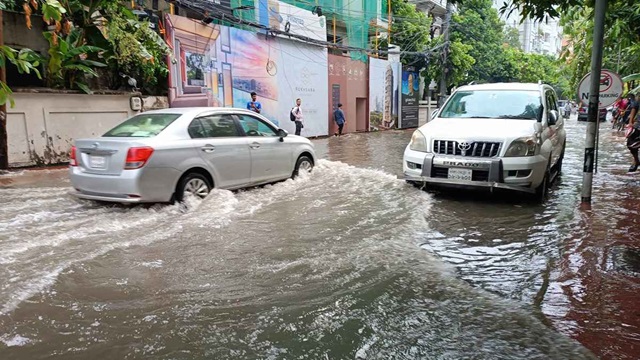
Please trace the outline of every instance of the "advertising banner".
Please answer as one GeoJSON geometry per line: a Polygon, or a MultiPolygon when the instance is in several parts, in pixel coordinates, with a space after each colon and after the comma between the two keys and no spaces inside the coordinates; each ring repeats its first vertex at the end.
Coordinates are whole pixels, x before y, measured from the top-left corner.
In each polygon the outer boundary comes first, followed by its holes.
{"type": "Polygon", "coordinates": [[[314,14],[310,11],[294,6],[278,0],[256,0],[257,6],[256,19],[259,24],[291,34],[298,35],[321,41],[327,41],[326,17],[314,14]]]}
{"type": "Polygon", "coordinates": [[[419,121],[419,74],[414,67],[408,66],[403,67],[402,76],[400,110],[399,128],[409,128],[418,127],[419,121]]]}
{"type": "Polygon", "coordinates": [[[392,62],[375,58],[370,58],[369,67],[369,108],[370,130],[388,129],[397,127],[398,113],[398,89],[400,81],[399,77],[400,69],[400,63],[392,62]]]}

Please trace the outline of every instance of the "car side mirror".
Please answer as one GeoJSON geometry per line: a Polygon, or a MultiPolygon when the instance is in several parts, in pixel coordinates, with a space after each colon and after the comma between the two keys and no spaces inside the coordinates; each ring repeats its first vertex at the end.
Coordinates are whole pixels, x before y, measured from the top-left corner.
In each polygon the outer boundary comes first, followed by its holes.
{"type": "Polygon", "coordinates": [[[554,125],[558,122],[559,116],[559,114],[557,110],[550,110],[548,114],[548,125],[554,125]]]}
{"type": "Polygon", "coordinates": [[[280,141],[283,141],[284,139],[288,134],[288,132],[286,130],[282,129],[278,129],[277,134],[280,137],[280,141]]]}

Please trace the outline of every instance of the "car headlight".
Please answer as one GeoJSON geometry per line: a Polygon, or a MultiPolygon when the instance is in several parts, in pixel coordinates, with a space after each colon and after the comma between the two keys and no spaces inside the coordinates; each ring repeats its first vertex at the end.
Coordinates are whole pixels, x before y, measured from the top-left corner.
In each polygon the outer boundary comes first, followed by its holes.
{"type": "Polygon", "coordinates": [[[414,151],[427,152],[427,142],[425,137],[419,130],[415,130],[412,136],[412,138],[410,144],[410,149],[414,151]]]}
{"type": "Polygon", "coordinates": [[[505,157],[514,157],[533,156],[536,154],[538,147],[538,143],[536,138],[532,137],[524,137],[515,140],[511,143],[505,154],[505,157]]]}

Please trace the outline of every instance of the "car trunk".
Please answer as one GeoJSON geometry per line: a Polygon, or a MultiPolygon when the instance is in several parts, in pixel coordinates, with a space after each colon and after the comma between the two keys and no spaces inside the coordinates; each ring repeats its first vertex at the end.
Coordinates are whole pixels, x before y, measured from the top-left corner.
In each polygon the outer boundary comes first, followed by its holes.
{"type": "Polygon", "coordinates": [[[122,173],[126,160],[128,149],[140,145],[133,143],[130,138],[98,138],[94,139],[88,139],[76,140],[76,157],[78,164],[86,173],[108,175],[118,175],[122,173]]]}

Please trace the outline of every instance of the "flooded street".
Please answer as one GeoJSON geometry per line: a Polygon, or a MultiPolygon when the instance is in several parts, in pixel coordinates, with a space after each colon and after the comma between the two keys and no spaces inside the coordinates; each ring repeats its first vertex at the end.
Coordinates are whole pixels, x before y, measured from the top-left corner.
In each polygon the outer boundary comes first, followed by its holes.
{"type": "Polygon", "coordinates": [[[434,193],[421,191],[396,178],[402,172],[402,154],[412,131],[393,131],[314,140],[318,155],[323,158],[310,176],[240,192],[216,190],[203,201],[191,201],[184,212],[177,205],[107,206],[71,198],[65,169],[30,170],[0,176],[0,359],[106,359],[464,359],[640,359],[640,188],[640,175],[626,174],[630,161],[622,136],[611,132],[609,123],[602,124],[599,169],[594,181],[593,210],[579,209],[585,126],[573,118],[567,122],[568,143],[562,177],[556,181],[544,206],[518,200],[511,194],[499,196],[458,192],[434,193]]]}

